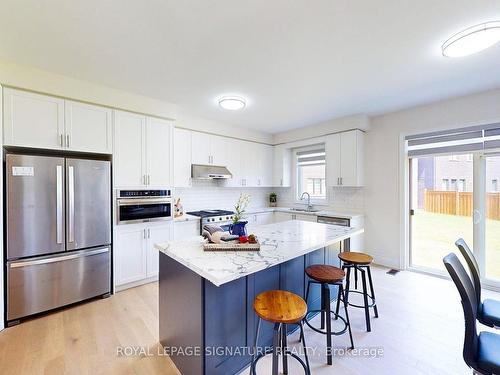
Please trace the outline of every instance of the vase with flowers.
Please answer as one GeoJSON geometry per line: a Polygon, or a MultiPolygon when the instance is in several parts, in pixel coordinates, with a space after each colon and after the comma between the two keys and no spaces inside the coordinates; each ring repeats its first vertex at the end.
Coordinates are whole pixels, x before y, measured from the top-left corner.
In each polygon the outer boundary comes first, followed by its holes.
{"type": "Polygon", "coordinates": [[[234,208],[235,213],[233,215],[233,223],[230,225],[229,230],[232,235],[246,236],[246,227],[247,221],[243,221],[244,217],[244,213],[250,201],[250,195],[241,193],[239,199],[238,199],[234,208]]]}

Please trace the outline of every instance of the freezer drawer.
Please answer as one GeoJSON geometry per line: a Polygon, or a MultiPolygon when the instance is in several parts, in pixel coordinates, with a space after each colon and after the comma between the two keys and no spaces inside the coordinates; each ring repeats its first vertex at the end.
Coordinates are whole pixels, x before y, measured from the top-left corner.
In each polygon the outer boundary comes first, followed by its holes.
{"type": "Polygon", "coordinates": [[[76,302],[93,297],[105,294],[110,292],[110,273],[111,255],[109,247],[100,247],[81,251],[67,253],[63,255],[39,257],[16,261],[7,262],[7,320],[12,320],[76,302]]]}

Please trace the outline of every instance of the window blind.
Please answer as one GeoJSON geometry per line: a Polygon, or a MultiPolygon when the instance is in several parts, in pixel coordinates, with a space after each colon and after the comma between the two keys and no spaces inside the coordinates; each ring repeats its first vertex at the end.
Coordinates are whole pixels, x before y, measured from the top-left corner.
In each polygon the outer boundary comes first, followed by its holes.
{"type": "Polygon", "coordinates": [[[500,148],[500,122],[494,124],[490,124],[463,128],[451,130],[432,132],[404,137],[407,143],[407,149],[409,157],[436,154],[462,153],[500,148]]]}
{"type": "Polygon", "coordinates": [[[323,165],[327,163],[325,161],[326,155],[324,147],[311,150],[303,151],[296,151],[297,161],[297,165],[300,166],[319,165],[323,165]]]}

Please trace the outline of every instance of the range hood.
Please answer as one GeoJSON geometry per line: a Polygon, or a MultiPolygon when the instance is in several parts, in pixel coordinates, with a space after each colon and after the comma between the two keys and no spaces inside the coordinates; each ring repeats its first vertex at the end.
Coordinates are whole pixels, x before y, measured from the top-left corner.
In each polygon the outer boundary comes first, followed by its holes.
{"type": "Polygon", "coordinates": [[[192,164],[191,169],[191,175],[193,179],[228,179],[232,178],[232,174],[230,172],[225,166],[203,165],[196,164],[192,164]]]}

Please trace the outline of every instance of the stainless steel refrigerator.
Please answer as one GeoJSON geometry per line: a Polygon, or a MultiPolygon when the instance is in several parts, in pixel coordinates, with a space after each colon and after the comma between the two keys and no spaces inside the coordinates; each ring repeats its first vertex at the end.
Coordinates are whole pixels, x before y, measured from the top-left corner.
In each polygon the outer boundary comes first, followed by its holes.
{"type": "Polygon", "coordinates": [[[109,161],[43,156],[6,154],[6,212],[7,322],[17,322],[20,318],[101,295],[110,294],[111,276],[111,174],[109,161]]]}

